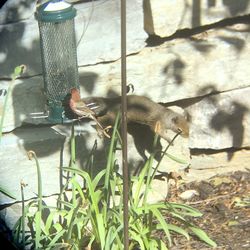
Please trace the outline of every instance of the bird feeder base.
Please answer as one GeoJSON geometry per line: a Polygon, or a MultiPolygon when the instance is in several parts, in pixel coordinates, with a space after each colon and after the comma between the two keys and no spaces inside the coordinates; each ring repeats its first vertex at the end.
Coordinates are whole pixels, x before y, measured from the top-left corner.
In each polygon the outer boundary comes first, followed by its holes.
{"type": "Polygon", "coordinates": [[[68,123],[73,122],[71,121],[73,120],[69,119],[63,115],[64,113],[64,108],[61,106],[49,106],[48,108],[49,114],[47,119],[50,123],[54,124],[63,123],[68,123]]]}

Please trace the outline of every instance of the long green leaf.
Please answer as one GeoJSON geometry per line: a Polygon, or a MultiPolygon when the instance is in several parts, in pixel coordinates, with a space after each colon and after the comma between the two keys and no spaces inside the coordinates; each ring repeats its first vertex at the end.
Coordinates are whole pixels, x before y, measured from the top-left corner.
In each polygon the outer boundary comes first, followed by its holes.
{"type": "Polygon", "coordinates": [[[209,245],[213,247],[217,247],[216,241],[215,243],[211,238],[210,240],[210,237],[201,229],[193,226],[189,226],[189,227],[195,235],[201,239],[201,240],[205,242],[209,245]]]}
{"type": "MultiPolygon", "coordinates": [[[[169,203],[166,203],[166,206],[171,209],[171,208],[176,209],[179,209],[178,212],[183,215],[195,217],[199,217],[203,215],[200,211],[188,205],[175,203],[173,202],[169,203]]],[[[177,210],[173,210],[175,211],[177,210]]]]}
{"type": "Polygon", "coordinates": [[[35,226],[35,245],[36,249],[42,248],[41,247],[41,242],[40,244],[41,239],[41,235],[42,229],[41,231],[42,226],[41,211],[37,211],[34,218],[35,226]]]}
{"type": "Polygon", "coordinates": [[[63,236],[66,232],[65,228],[64,230],[63,228],[62,230],[58,231],[56,235],[49,244],[47,248],[45,249],[53,249],[53,248],[57,242],[58,241],[62,241],[63,237],[63,236]]]}
{"type": "Polygon", "coordinates": [[[146,174],[148,171],[149,162],[148,160],[145,164],[145,165],[139,175],[138,179],[139,180],[134,182],[135,184],[134,183],[135,187],[135,190],[133,196],[134,204],[132,204],[136,207],[138,207],[140,200],[140,193],[141,193],[144,182],[144,177],[145,179],[146,174]]]}
{"type": "Polygon", "coordinates": [[[165,244],[161,239],[160,242],[160,249],[163,250],[168,250],[168,249],[165,244]]]}
{"type": "Polygon", "coordinates": [[[75,178],[71,178],[71,183],[73,184],[75,191],[76,189],[81,198],[83,202],[84,202],[86,198],[83,192],[83,190],[79,183],[75,178]]]}
{"type": "Polygon", "coordinates": [[[29,152],[28,150],[28,158],[31,160],[33,157],[35,160],[37,170],[37,174],[38,196],[38,211],[41,211],[42,209],[42,183],[41,172],[39,162],[35,152],[30,150],[29,152]]]}
{"type": "Polygon", "coordinates": [[[143,241],[139,235],[135,232],[131,230],[129,232],[132,239],[138,243],[140,247],[140,250],[145,250],[145,247],[143,241]]]}
{"type": "Polygon", "coordinates": [[[61,224],[59,223],[55,223],[53,226],[53,227],[56,231],[57,233],[63,230],[63,228],[61,224]]]}
{"type": "Polygon", "coordinates": [[[152,239],[150,242],[150,244],[149,249],[152,250],[160,250],[158,249],[163,250],[167,250],[167,248],[165,244],[162,240],[156,239],[152,239]]]}
{"type": "Polygon", "coordinates": [[[105,244],[105,250],[110,250],[110,247],[113,246],[113,241],[114,243],[115,239],[117,240],[117,245],[121,245],[120,244],[122,240],[122,239],[118,238],[120,239],[118,241],[117,237],[119,237],[119,232],[123,229],[123,225],[121,223],[121,225],[117,227],[113,226],[112,225],[109,229],[108,227],[108,231],[105,244]]]}
{"type": "Polygon", "coordinates": [[[94,190],[95,189],[96,189],[97,186],[101,184],[100,181],[102,177],[106,174],[106,169],[104,169],[100,171],[95,177],[92,182],[94,190]]]}
{"type": "Polygon", "coordinates": [[[160,212],[157,208],[150,208],[150,209],[155,217],[156,217],[162,227],[162,228],[164,231],[168,240],[170,247],[172,244],[172,242],[170,234],[168,225],[165,220],[161,213],[160,212]]]}
{"type": "Polygon", "coordinates": [[[183,164],[187,164],[187,162],[186,161],[179,158],[175,156],[173,156],[173,155],[166,152],[165,155],[172,160],[178,163],[183,164]]]}
{"type": "Polygon", "coordinates": [[[101,214],[97,214],[97,224],[99,236],[100,241],[101,245],[101,249],[104,249],[105,245],[105,238],[106,234],[105,229],[103,218],[103,215],[101,214]]]}
{"type": "Polygon", "coordinates": [[[89,193],[92,203],[93,208],[97,216],[98,213],[99,215],[99,210],[98,205],[99,203],[96,196],[95,192],[93,188],[93,184],[88,173],[78,169],[74,169],[65,167],[61,168],[66,171],[69,171],[77,174],[81,176],[86,182],[89,193]]]}
{"type": "Polygon", "coordinates": [[[75,223],[75,221],[77,218],[77,213],[79,209],[81,202],[82,201],[78,201],[77,208],[76,206],[73,210],[72,216],[69,222],[68,228],[66,236],[66,241],[69,242],[69,241],[72,237],[72,233],[73,227],[75,223]]]}
{"type": "Polygon", "coordinates": [[[163,157],[166,153],[167,151],[174,141],[180,134],[181,133],[176,133],[176,134],[171,141],[166,147],[162,154],[162,156],[158,162],[154,170],[152,177],[152,179],[155,175],[164,157],[163,157]]]}
{"type": "MultiPolygon", "coordinates": [[[[149,191],[151,187],[152,180],[153,180],[156,173],[156,170],[152,171],[154,170],[152,169],[155,153],[154,151],[150,156],[148,160],[148,168],[146,182],[144,194],[143,200],[143,204],[147,204],[147,198],[149,191]]],[[[155,150],[159,136],[156,134],[154,138],[153,147],[155,150]]]]}
{"type": "MultiPolygon", "coordinates": [[[[182,228],[172,224],[168,224],[168,227],[169,231],[172,231],[182,235],[186,237],[187,240],[191,239],[190,238],[188,232],[183,229],[182,228]]],[[[158,224],[156,227],[158,229],[163,229],[161,225],[158,224]]]]}
{"type": "Polygon", "coordinates": [[[16,199],[16,197],[7,190],[5,188],[1,187],[0,188],[0,192],[13,199],[16,199]]]}
{"type": "Polygon", "coordinates": [[[25,245],[25,206],[24,199],[25,201],[24,196],[24,189],[25,185],[22,181],[20,184],[21,190],[22,206],[22,217],[21,215],[22,221],[22,246],[24,249],[25,245]]]}
{"type": "Polygon", "coordinates": [[[156,240],[155,239],[151,239],[149,243],[149,249],[152,250],[158,250],[159,248],[159,246],[156,240]]]}
{"type": "Polygon", "coordinates": [[[111,138],[111,142],[109,148],[108,159],[106,168],[106,172],[104,186],[107,191],[108,189],[109,181],[110,177],[110,173],[112,172],[114,160],[114,152],[116,147],[117,141],[117,134],[118,126],[120,118],[120,112],[118,112],[113,129],[112,137],[111,138]]]}
{"type": "Polygon", "coordinates": [[[55,211],[50,211],[50,213],[46,220],[45,227],[45,231],[48,236],[50,233],[50,228],[51,228],[53,224],[53,220],[59,216],[59,215],[64,216],[65,216],[67,212],[63,210],[59,210],[55,211]]]}

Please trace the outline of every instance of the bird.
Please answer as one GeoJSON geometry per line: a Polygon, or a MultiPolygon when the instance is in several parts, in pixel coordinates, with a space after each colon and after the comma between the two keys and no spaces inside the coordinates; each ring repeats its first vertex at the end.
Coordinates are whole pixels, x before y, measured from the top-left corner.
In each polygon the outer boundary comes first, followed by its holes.
{"type": "Polygon", "coordinates": [[[71,96],[69,100],[69,106],[73,113],[74,113],[78,116],[78,120],[79,120],[83,118],[88,118],[95,121],[98,127],[98,135],[101,137],[103,137],[103,135],[109,138],[110,138],[110,136],[107,132],[111,127],[112,126],[108,126],[104,128],[103,127],[96,117],[96,113],[93,110],[94,108],[91,109],[89,103],[87,106],[83,99],[81,99],[79,91],[77,88],[72,88],[70,92],[71,96]]]}

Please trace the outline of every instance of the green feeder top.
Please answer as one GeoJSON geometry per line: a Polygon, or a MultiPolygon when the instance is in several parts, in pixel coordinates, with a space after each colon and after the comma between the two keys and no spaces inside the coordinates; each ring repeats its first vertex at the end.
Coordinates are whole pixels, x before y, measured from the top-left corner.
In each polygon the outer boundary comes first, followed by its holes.
{"type": "Polygon", "coordinates": [[[73,19],[76,15],[76,9],[70,4],[62,0],[54,0],[47,2],[38,7],[36,14],[36,16],[39,21],[46,22],[61,22],[66,20],[73,19]]]}

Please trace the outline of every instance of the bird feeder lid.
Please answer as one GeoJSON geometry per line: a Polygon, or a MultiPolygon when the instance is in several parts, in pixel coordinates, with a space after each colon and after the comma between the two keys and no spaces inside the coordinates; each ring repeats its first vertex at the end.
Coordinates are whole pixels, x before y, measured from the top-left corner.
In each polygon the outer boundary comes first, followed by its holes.
{"type": "Polygon", "coordinates": [[[70,4],[64,1],[60,0],[53,0],[48,2],[47,2],[38,7],[36,14],[36,16],[39,21],[46,22],[61,22],[66,20],[73,19],[76,15],[76,9],[70,4]]]}

